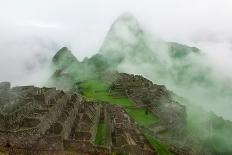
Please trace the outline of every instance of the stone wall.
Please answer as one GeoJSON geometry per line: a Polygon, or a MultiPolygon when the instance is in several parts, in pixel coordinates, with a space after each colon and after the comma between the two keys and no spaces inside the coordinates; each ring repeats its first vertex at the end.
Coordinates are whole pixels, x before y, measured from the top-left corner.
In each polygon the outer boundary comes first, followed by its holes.
{"type": "Polygon", "coordinates": [[[12,88],[8,90],[8,95],[13,95],[13,99],[17,108],[9,111],[0,112],[0,122],[2,127],[0,130],[0,151],[10,154],[21,155],[26,154],[45,155],[50,154],[62,155],[65,153],[70,154],[109,154],[113,153],[120,154],[155,154],[154,150],[148,143],[135,124],[121,107],[113,106],[108,103],[102,102],[103,103],[85,101],[80,95],[69,92],[65,92],[51,88],[39,88],[31,86],[23,87],[12,88]],[[99,123],[104,123],[106,128],[105,136],[105,142],[100,146],[95,145],[95,140],[99,123]],[[27,102],[23,104],[18,104],[17,102],[25,99],[32,102],[27,102]]]}
{"type": "Polygon", "coordinates": [[[112,84],[110,88],[110,92],[123,92],[124,96],[129,98],[135,102],[136,103],[136,107],[141,108],[146,108],[160,119],[164,127],[169,129],[174,130],[178,133],[181,133],[184,125],[185,125],[186,113],[185,107],[180,104],[172,99],[172,96],[170,91],[165,88],[165,86],[161,85],[154,84],[150,81],[141,76],[137,75],[133,75],[124,73],[120,73],[118,77],[112,84]]]}

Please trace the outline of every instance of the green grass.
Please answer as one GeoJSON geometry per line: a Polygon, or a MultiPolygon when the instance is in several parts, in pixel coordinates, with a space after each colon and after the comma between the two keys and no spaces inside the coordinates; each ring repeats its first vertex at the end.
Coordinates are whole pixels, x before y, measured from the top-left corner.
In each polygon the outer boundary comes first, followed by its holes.
{"type": "Polygon", "coordinates": [[[146,138],[149,142],[154,148],[158,153],[160,155],[172,155],[171,151],[170,153],[166,146],[157,140],[156,141],[155,137],[151,136],[148,132],[144,132],[144,134],[146,138]]]}
{"type": "Polygon", "coordinates": [[[95,144],[100,145],[104,145],[105,144],[106,132],[106,127],[105,123],[101,122],[98,124],[97,132],[95,140],[95,144]]]}
{"type": "MultiPolygon", "coordinates": [[[[119,105],[123,107],[131,118],[132,118],[141,126],[145,127],[145,128],[159,121],[157,117],[153,114],[149,111],[147,115],[146,113],[146,109],[144,108],[138,108],[140,109],[132,108],[127,107],[129,106],[133,106],[134,104],[132,101],[125,97],[121,96],[111,96],[108,92],[108,90],[109,86],[103,82],[99,80],[91,80],[80,83],[80,86],[83,90],[84,95],[87,99],[91,100],[100,101],[104,101],[108,102],[112,104],[119,105]]],[[[155,139],[150,135],[143,131],[147,139],[151,144],[154,148],[154,149],[158,151],[159,155],[170,155],[172,154],[168,151],[166,146],[155,139]]],[[[97,132],[95,140],[95,144],[100,145],[104,145],[106,136],[106,127],[105,123],[99,122],[97,132]]]]}
{"type": "Polygon", "coordinates": [[[125,109],[126,111],[129,115],[131,117],[141,126],[147,127],[153,124],[158,122],[159,121],[157,117],[153,114],[150,112],[149,111],[146,115],[146,109],[144,108],[138,108],[140,109],[132,108],[127,108],[125,109]]]}
{"type": "Polygon", "coordinates": [[[134,103],[130,100],[122,96],[111,96],[108,92],[108,88],[109,86],[103,82],[99,80],[90,80],[88,81],[82,82],[80,86],[84,89],[84,96],[88,98],[90,100],[104,101],[109,102],[112,104],[119,105],[124,107],[128,106],[132,106],[133,104],[134,103]]]}
{"type": "Polygon", "coordinates": [[[108,87],[108,85],[103,82],[102,82],[99,80],[89,80],[84,82],[80,85],[84,88],[95,90],[106,90],[108,87]]]}

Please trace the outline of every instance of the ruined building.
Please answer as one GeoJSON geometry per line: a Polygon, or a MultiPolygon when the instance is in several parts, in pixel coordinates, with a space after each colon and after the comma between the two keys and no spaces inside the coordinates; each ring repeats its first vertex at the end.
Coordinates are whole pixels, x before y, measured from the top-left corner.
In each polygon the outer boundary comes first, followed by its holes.
{"type": "Polygon", "coordinates": [[[119,73],[119,74],[116,80],[111,84],[110,91],[114,93],[116,92],[132,100],[136,103],[136,107],[138,108],[145,107],[160,119],[160,124],[157,124],[154,128],[154,130],[171,130],[178,134],[182,134],[182,130],[184,129],[185,124],[186,114],[185,107],[174,100],[171,95],[172,93],[168,90],[162,85],[153,84],[152,82],[145,78],[139,75],[135,75],[123,73],[119,73]]]}
{"type": "Polygon", "coordinates": [[[135,122],[129,118],[129,117],[121,107],[113,106],[109,104],[92,102],[88,102],[80,96],[71,92],[66,92],[52,88],[40,88],[32,86],[23,86],[10,88],[10,83],[0,83],[0,105],[1,109],[0,114],[0,152],[13,155],[22,155],[26,154],[41,155],[49,154],[56,155],[62,155],[67,154],[71,155],[78,154],[144,154],[152,155],[157,153],[148,142],[140,131],[135,122]],[[104,131],[99,138],[98,134],[100,124],[104,131]],[[96,141],[101,139],[101,143],[97,145],[96,141]]]}

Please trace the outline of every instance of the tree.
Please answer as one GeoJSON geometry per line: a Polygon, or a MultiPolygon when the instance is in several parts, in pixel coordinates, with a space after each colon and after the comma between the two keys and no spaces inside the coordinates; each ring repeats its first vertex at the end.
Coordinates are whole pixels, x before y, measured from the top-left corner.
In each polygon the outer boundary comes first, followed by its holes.
{"type": "Polygon", "coordinates": [[[146,115],[148,115],[149,111],[148,107],[146,107],[145,112],[146,115]]]}
{"type": "Polygon", "coordinates": [[[142,98],[142,103],[145,105],[150,105],[151,101],[150,103],[150,100],[147,95],[144,95],[142,98]]]}

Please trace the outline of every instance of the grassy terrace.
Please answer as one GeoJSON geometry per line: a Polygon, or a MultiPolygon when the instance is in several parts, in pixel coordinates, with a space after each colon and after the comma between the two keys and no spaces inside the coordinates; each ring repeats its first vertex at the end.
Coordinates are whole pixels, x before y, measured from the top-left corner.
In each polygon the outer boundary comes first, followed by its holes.
{"type": "Polygon", "coordinates": [[[113,96],[109,95],[108,90],[108,85],[104,83],[99,80],[91,80],[84,82],[80,85],[84,90],[84,96],[88,98],[90,100],[104,101],[109,102],[113,104],[123,106],[121,107],[132,106],[133,104],[134,103],[130,100],[124,97],[118,96],[113,96]]]}
{"type": "Polygon", "coordinates": [[[145,131],[144,134],[146,138],[152,146],[156,149],[159,154],[160,155],[172,155],[172,153],[170,153],[165,145],[161,143],[152,136],[149,134],[150,133],[145,131]]]}
{"type": "Polygon", "coordinates": [[[100,145],[104,145],[105,144],[105,140],[106,136],[105,138],[106,134],[106,127],[105,123],[101,122],[98,124],[98,127],[97,132],[95,140],[95,144],[100,145]]]}
{"type": "Polygon", "coordinates": [[[119,105],[125,108],[126,111],[129,115],[131,117],[140,125],[146,127],[155,123],[158,122],[158,118],[151,113],[149,111],[147,115],[145,109],[146,108],[138,108],[140,109],[134,108],[128,108],[128,106],[132,106],[134,105],[133,101],[129,100],[129,99],[122,96],[111,96],[108,92],[108,85],[107,85],[99,80],[91,80],[89,81],[83,82],[80,86],[83,88],[84,92],[84,96],[88,98],[89,100],[106,101],[116,105],[119,105]]]}
{"type": "MultiPolygon", "coordinates": [[[[121,96],[113,96],[108,93],[108,88],[109,86],[103,82],[99,80],[91,80],[80,83],[80,86],[83,90],[84,96],[89,100],[101,101],[105,101],[110,103],[116,105],[122,106],[131,118],[135,120],[139,125],[146,128],[158,122],[159,121],[157,117],[150,112],[146,113],[146,109],[144,108],[134,108],[128,107],[134,105],[133,101],[132,101],[125,97],[121,96]]],[[[161,143],[152,136],[147,132],[144,131],[144,134],[147,139],[151,144],[158,152],[161,155],[171,155],[171,153],[167,150],[166,146],[161,143]]],[[[95,142],[98,145],[103,145],[105,141],[106,129],[106,127],[104,123],[100,122],[98,126],[95,142]]]]}
{"type": "Polygon", "coordinates": [[[149,111],[146,115],[146,111],[145,108],[141,108],[137,109],[133,108],[127,108],[125,109],[126,111],[129,115],[131,117],[141,126],[148,127],[151,125],[153,125],[153,124],[158,122],[159,121],[157,117],[153,114],[150,112],[149,111]]]}

